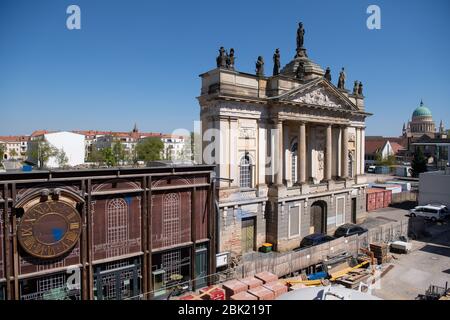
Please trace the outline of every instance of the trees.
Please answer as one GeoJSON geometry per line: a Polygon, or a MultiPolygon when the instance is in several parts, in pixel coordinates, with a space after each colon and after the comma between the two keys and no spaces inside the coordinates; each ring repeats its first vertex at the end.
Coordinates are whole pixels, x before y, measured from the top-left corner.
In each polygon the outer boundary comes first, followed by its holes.
{"type": "Polygon", "coordinates": [[[138,159],[146,162],[153,161],[161,159],[161,155],[164,145],[160,138],[154,137],[149,137],[139,141],[136,147],[137,155],[138,159]]]}
{"type": "Polygon", "coordinates": [[[13,148],[10,152],[10,157],[13,159],[15,159],[18,155],[17,151],[14,149],[13,148]]]}
{"type": "Polygon", "coordinates": [[[109,147],[101,150],[102,156],[107,166],[115,166],[117,165],[116,158],[115,158],[111,147],[109,147]]]}
{"type": "Polygon", "coordinates": [[[91,162],[99,164],[104,164],[105,162],[105,160],[104,153],[100,150],[94,147],[90,153],[89,154],[88,158],[88,162],[91,162]]]}
{"type": "Polygon", "coordinates": [[[127,157],[126,151],[124,146],[120,141],[116,140],[113,142],[112,149],[112,153],[115,163],[115,165],[124,163],[127,157]]]}
{"type": "Polygon", "coordinates": [[[39,168],[41,168],[45,167],[46,163],[49,159],[51,157],[57,155],[58,150],[54,147],[51,145],[44,139],[45,140],[40,140],[35,143],[34,147],[30,149],[29,154],[30,157],[37,160],[37,164],[39,168]]]}
{"type": "Polygon", "coordinates": [[[428,171],[427,170],[427,161],[425,156],[420,148],[418,148],[414,154],[413,159],[411,164],[412,170],[412,176],[414,177],[418,177],[420,173],[428,171]]]}
{"type": "Polygon", "coordinates": [[[67,165],[69,160],[64,150],[62,149],[56,152],[56,158],[58,165],[59,168],[65,168],[67,165]]]}
{"type": "Polygon", "coordinates": [[[6,149],[4,144],[0,144],[0,160],[3,160],[5,152],[5,148],[6,149]]]}

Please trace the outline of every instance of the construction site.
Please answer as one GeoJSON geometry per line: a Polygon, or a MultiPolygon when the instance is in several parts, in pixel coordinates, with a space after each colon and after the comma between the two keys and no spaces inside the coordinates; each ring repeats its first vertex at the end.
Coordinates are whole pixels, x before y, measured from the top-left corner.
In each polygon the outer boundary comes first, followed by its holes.
{"type": "Polygon", "coordinates": [[[448,300],[450,292],[448,285],[449,277],[443,269],[448,268],[450,259],[446,245],[450,228],[447,220],[437,224],[432,224],[420,218],[411,218],[406,215],[407,211],[393,208],[386,208],[375,212],[376,216],[369,218],[365,224],[370,228],[365,234],[339,238],[316,246],[286,253],[272,252],[252,252],[232,261],[226,271],[209,276],[210,285],[195,291],[182,290],[191,286],[187,283],[180,283],[168,290],[178,291],[178,295],[173,295],[168,299],[187,300],[318,300],[334,299],[343,300],[400,300],[404,299],[429,300],[448,300]]]}

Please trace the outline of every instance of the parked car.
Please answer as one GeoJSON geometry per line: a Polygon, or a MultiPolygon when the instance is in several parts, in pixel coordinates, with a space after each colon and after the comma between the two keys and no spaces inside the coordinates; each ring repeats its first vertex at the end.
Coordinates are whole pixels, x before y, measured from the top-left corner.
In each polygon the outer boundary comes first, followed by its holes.
{"type": "Polygon", "coordinates": [[[422,206],[418,206],[413,209],[410,210],[410,216],[413,217],[420,216],[433,221],[441,220],[445,218],[450,215],[449,209],[445,205],[433,204],[434,205],[429,204],[429,205],[422,206]]]}
{"type": "Polygon", "coordinates": [[[377,166],[369,166],[367,170],[368,173],[375,173],[376,167],[377,166]]]}
{"type": "Polygon", "coordinates": [[[303,238],[300,244],[300,248],[304,248],[313,246],[321,244],[335,239],[334,237],[321,233],[316,233],[307,236],[303,238]]]}
{"type": "Polygon", "coordinates": [[[360,235],[368,231],[366,228],[353,224],[345,224],[338,227],[335,232],[334,235],[335,238],[343,237],[347,237],[355,234],[360,235]]]}

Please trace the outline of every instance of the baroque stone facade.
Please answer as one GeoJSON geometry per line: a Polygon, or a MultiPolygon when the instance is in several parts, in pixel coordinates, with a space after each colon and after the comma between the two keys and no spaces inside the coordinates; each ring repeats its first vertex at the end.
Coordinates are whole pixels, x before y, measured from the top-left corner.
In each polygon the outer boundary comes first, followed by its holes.
{"type": "Polygon", "coordinates": [[[270,77],[246,73],[219,67],[200,75],[202,82],[201,94],[198,98],[201,109],[204,161],[217,164],[216,173],[220,178],[218,196],[219,211],[218,224],[219,251],[239,255],[252,250],[256,250],[265,242],[273,243],[275,250],[284,251],[299,247],[302,238],[312,233],[332,233],[338,226],[348,222],[356,222],[363,218],[365,213],[365,191],[367,186],[364,175],[365,118],[371,114],[365,112],[364,99],[361,93],[351,93],[344,89],[339,89],[324,77],[324,70],[307,57],[305,48],[300,48],[297,55],[280,73],[270,77]]]}

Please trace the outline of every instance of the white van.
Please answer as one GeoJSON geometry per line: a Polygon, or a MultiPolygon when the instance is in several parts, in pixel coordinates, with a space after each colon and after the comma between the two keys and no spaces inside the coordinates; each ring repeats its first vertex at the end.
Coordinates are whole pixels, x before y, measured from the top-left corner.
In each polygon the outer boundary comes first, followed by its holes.
{"type": "Polygon", "coordinates": [[[418,206],[413,209],[410,210],[410,216],[413,217],[419,216],[427,218],[432,220],[433,221],[441,220],[448,216],[450,212],[449,211],[449,210],[446,206],[442,205],[433,205],[429,204],[429,205],[422,206],[418,206]]]}

